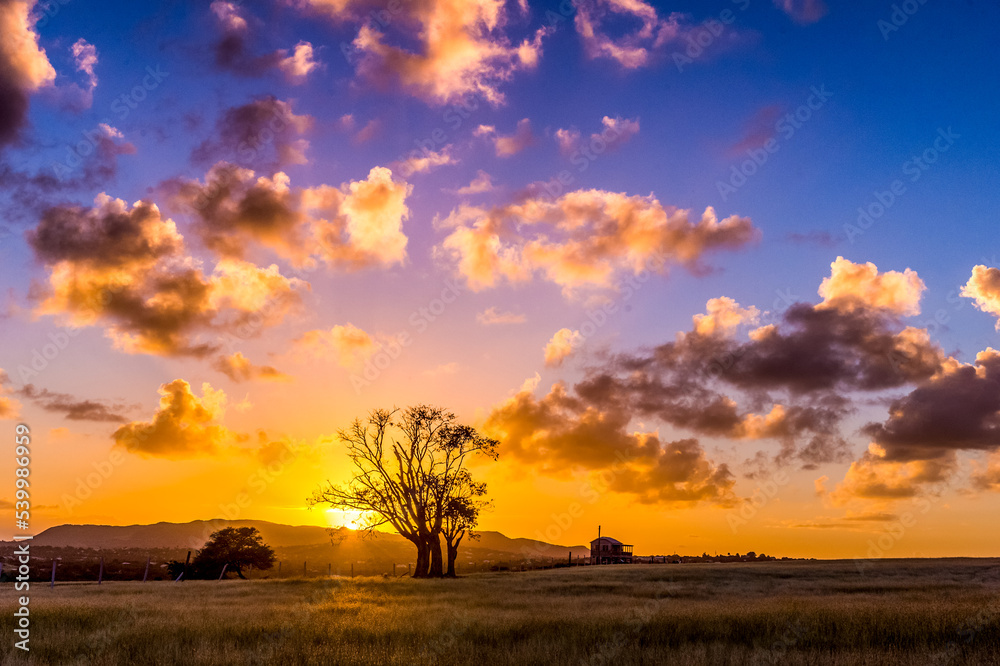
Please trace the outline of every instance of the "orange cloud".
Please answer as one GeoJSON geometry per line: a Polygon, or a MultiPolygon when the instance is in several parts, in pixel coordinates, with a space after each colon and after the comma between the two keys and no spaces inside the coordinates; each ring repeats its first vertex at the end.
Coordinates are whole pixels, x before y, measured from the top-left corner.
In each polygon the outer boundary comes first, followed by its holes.
{"type": "Polygon", "coordinates": [[[404,179],[415,173],[426,173],[438,167],[452,164],[456,164],[460,161],[452,155],[452,146],[448,145],[439,151],[427,151],[422,154],[416,154],[402,161],[393,164],[393,168],[397,170],[404,179]]]}
{"type": "Polygon", "coordinates": [[[270,177],[255,177],[254,171],[223,162],[215,165],[206,175],[205,182],[183,181],[170,184],[174,201],[193,209],[200,220],[195,229],[209,248],[227,257],[243,257],[253,242],[264,246],[302,266],[319,259],[334,267],[352,270],[373,266],[391,266],[405,261],[408,239],[401,227],[410,214],[406,201],[413,186],[392,180],[392,170],[382,167],[372,168],[366,180],[345,182],[339,188],[326,185],[304,188],[292,188],[288,175],[281,171],[270,177]]]}
{"type": "Polygon", "coordinates": [[[511,312],[501,312],[495,307],[491,307],[483,312],[477,314],[476,319],[479,324],[486,326],[505,324],[517,324],[526,322],[526,316],[522,314],[518,314],[511,312]]]}
{"type": "Polygon", "coordinates": [[[624,274],[638,275],[646,270],[663,271],[669,264],[679,264],[698,271],[703,254],[715,249],[744,247],[760,236],[749,219],[732,216],[720,221],[709,207],[697,222],[690,219],[690,211],[664,207],[653,196],[642,197],[597,190],[577,190],[553,200],[540,196],[527,198],[520,203],[486,209],[463,204],[437,225],[451,230],[436,252],[453,261],[459,273],[475,291],[497,286],[501,281],[528,282],[537,272],[561,287],[568,297],[581,288],[613,289],[624,274]]]}
{"type": "Polygon", "coordinates": [[[483,170],[478,170],[475,178],[466,186],[453,191],[460,196],[466,196],[490,192],[494,190],[491,176],[483,170]]]}
{"type": "Polygon", "coordinates": [[[707,314],[698,314],[693,316],[694,331],[702,336],[723,335],[731,335],[740,324],[757,322],[760,316],[760,311],[755,307],[743,308],[734,299],[727,297],[711,298],[706,304],[707,314]]]}
{"type": "Polygon", "coordinates": [[[533,69],[537,65],[541,52],[541,41],[551,28],[540,28],[530,37],[514,44],[505,32],[508,18],[504,0],[420,0],[402,3],[398,11],[392,14],[392,24],[400,24],[399,37],[407,42],[417,41],[417,48],[412,50],[389,43],[387,36],[368,14],[373,7],[367,0],[306,0],[306,5],[340,22],[348,21],[361,24],[348,57],[357,58],[357,71],[361,76],[378,85],[396,84],[403,90],[432,104],[443,105],[470,95],[481,96],[495,105],[505,101],[499,85],[521,70],[533,69]]]}
{"type": "Polygon", "coordinates": [[[38,259],[49,269],[48,283],[41,291],[36,314],[62,316],[75,326],[102,325],[117,347],[128,353],[203,356],[215,350],[212,345],[195,340],[199,332],[244,325],[256,317],[255,329],[278,323],[300,302],[300,291],[309,287],[308,283],[282,276],[275,265],[264,269],[239,259],[222,259],[207,278],[196,261],[185,253],[183,239],[172,220],[164,219],[155,204],[137,201],[131,209],[124,202],[101,193],[92,208],[59,206],[46,210],[38,226],[27,235],[38,259]]]}
{"type": "Polygon", "coordinates": [[[561,365],[565,359],[572,355],[575,350],[583,343],[583,338],[579,331],[574,331],[567,328],[562,328],[554,334],[544,348],[544,357],[546,366],[553,367],[557,367],[561,365]]]}
{"type": "Polygon", "coordinates": [[[580,0],[574,4],[576,8],[575,27],[589,58],[607,58],[615,61],[625,69],[634,69],[649,64],[654,53],[668,43],[678,38],[683,32],[679,14],[671,14],[665,19],[660,17],[654,7],[641,0],[580,0]],[[616,39],[612,38],[601,29],[607,16],[614,16],[642,24],[636,30],[616,39]]]}
{"type": "Polygon", "coordinates": [[[972,275],[967,283],[962,287],[961,295],[968,298],[974,299],[976,307],[980,310],[998,317],[996,328],[1000,331],[1000,268],[989,268],[983,265],[978,265],[973,268],[972,275]]]}
{"type": "Polygon", "coordinates": [[[289,381],[290,377],[271,366],[259,366],[252,363],[239,351],[229,356],[221,356],[217,358],[212,367],[236,382],[248,381],[257,379],[271,381],[289,381]]]}
{"type": "Polygon", "coordinates": [[[6,386],[9,382],[9,377],[3,369],[0,369],[0,419],[15,419],[19,417],[20,403],[9,395],[13,394],[6,386]]]}
{"type": "Polygon", "coordinates": [[[116,446],[141,456],[175,459],[182,459],[222,453],[230,444],[242,438],[221,424],[226,404],[226,396],[224,392],[213,389],[208,383],[202,384],[202,394],[200,398],[193,393],[189,384],[180,378],[159,387],[160,405],[149,422],[133,422],[119,428],[113,435],[116,446]]]}
{"type": "Polygon", "coordinates": [[[39,47],[32,11],[36,3],[32,0],[9,0],[0,4],[0,34],[3,38],[0,48],[0,87],[4,92],[0,100],[0,145],[12,142],[27,119],[30,94],[53,83],[57,74],[47,57],[45,50],[39,47]]]}
{"type": "Polygon", "coordinates": [[[378,351],[380,346],[370,334],[350,323],[344,325],[337,325],[329,330],[312,330],[307,332],[295,341],[296,346],[301,350],[318,357],[333,357],[340,366],[347,368],[355,367],[362,364],[378,351]]]}
{"type": "Polygon", "coordinates": [[[926,287],[915,271],[907,269],[903,272],[891,271],[880,273],[874,263],[856,264],[839,256],[831,265],[831,276],[824,279],[817,292],[825,299],[817,308],[834,308],[844,310],[860,308],[872,308],[898,315],[911,316],[919,314],[921,297],[926,287]]]}
{"type": "Polygon", "coordinates": [[[318,68],[319,63],[314,60],[314,50],[311,43],[303,41],[298,43],[295,47],[291,55],[285,57],[279,62],[278,66],[292,84],[299,84],[303,83],[311,72],[318,68]]]}
{"type": "Polygon", "coordinates": [[[603,410],[569,393],[563,383],[556,383],[544,398],[535,398],[530,383],[514,396],[493,408],[484,425],[484,430],[501,441],[502,456],[532,465],[543,474],[564,478],[569,470],[580,468],[595,473],[610,491],[634,495],[639,501],[653,503],[691,503],[704,501],[722,505],[732,505],[734,480],[726,465],[717,465],[710,461],[696,439],[661,442],[655,433],[628,432],[629,415],[626,410],[603,410]]]}
{"type": "Polygon", "coordinates": [[[497,157],[510,157],[522,151],[536,142],[531,127],[530,119],[524,118],[518,122],[514,133],[510,135],[498,135],[494,126],[481,125],[473,131],[475,136],[488,137],[493,144],[497,157]]]}

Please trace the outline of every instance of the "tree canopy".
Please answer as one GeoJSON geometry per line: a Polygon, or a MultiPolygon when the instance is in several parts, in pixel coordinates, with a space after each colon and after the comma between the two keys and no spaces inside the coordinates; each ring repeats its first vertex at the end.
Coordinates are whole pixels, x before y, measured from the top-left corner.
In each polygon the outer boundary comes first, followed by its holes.
{"type": "MultiPolygon", "coordinates": [[[[241,578],[245,578],[244,574],[250,567],[260,570],[270,569],[274,565],[275,557],[273,549],[264,543],[262,536],[255,527],[227,527],[211,534],[204,547],[198,551],[187,574],[187,578],[218,578],[223,572],[234,573],[241,578]]],[[[172,562],[169,570],[172,576],[177,576],[183,568],[183,563],[172,562]]]]}
{"type": "Polygon", "coordinates": [[[354,467],[353,478],[345,484],[328,483],[316,491],[308,501],[312,504],[329,504],[332,508],[361,512],[363,529],[371,531],[387,524],[417,547],[416,577],[454,576],[458,544],[477,524],[480,510],[486,506],[486,485],[474,481],[466,464],[470,456],[484,456],[495,461],[497,457],[498,440],[485,437],[471,427],[457,423],[455,415],[441,408],[420,405],[401,410],[373,410],[366,420],[357,419],[349,427],[337,432],[354,467]],[[447,572],[440,549],[443,535],[448,549],[447,572]]]}

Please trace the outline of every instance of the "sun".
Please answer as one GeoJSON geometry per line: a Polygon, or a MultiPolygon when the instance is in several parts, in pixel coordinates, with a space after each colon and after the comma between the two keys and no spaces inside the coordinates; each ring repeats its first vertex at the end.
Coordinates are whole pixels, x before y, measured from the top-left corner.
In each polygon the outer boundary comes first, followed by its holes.
{"type": "Polygon", "coordinates": [[[347,527],[351,529],[358,529],[362,523],[363,516],[363,512],[359,511],[351,511],[332,508],[326,510],[327,521],[330,527],[338,528],[341,527],[347,527]]]}

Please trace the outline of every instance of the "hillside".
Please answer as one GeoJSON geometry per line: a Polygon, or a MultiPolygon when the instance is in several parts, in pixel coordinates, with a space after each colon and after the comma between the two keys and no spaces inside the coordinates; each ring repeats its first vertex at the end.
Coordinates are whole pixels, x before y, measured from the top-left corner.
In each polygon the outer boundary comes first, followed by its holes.
{"type": "MultiPolygon", "coordinates": [[[[199,520],[186,523],[159,523],[148,525],[115,526],[101,525],[60,525],[48,529],[34,537],[33,546],[65,547],[100,550],[145,549],[195,550],[201,547],[212,532],[225,527],[256,527],[266,542],[274,548],[279,559],[304,560],[315,562],[356,562],[387,561],[406,562],[414,557],[414,549],[411,543],[397,534],[379,533],[370,536],[345,528],[333,531],[317,526],[292,526],[257,520],[199,520]]],[[[491,561],[515,558],[520,559],[565,559],[571,551],[576,556],[583,555],[589,548],[582,545],[567,547],[524,538],[510,538],[496,531],[484,531],[478,540],[465,539],[460,549],[460,560],[491,561]]]]}

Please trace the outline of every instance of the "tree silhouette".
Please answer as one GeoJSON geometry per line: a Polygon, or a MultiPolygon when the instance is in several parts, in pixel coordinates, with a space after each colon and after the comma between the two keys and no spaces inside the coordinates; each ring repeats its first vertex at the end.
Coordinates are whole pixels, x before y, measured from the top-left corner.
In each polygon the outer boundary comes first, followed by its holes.
{"type": "Polygon", "coordinates": [[[472,453],[496,459],[498,442],[481,435],[471,427],[457,424],[455,415],[437,407],[419,405],[402,410],[373,410],[366,421],[356,419],[349,428],[338,432],[339,439],[346,445],[348,456],[355,469],[353,478],[347,484],[337,485],[329,482],[310,497],[310,504],[328,504],[333,508],[360,512],[362,516],[361,528],[369,532],[388,524],[417,548],[417,559],[414,577],[439,577],[444,575],[440,538],[445,531],[447,516],[452,515],[452,527],[466,525],[457,531],[452,529],[445,535],[457,550],[458,532],[469,529],[468,521],[474,517],[459,518],[461,506],[452,500],[468,496],[467,486],[472,481],[464,462],[472,453]]]}
{"type": "Polygon", "coordinates": [[[446,577],[456,577],[455,562],[457,558],[458,548],[464,536],[468,535],[470,539],[476,539],[480,537],[472,531],[477,525],[480,511],[489,504],[484,498],[486,494],[486,483],[476,483],[466,469],[456,476],[451,493],[443,507],[443,522],[442,533],[446,541],[447,557],[447,566],[446,577]]]}
{"type": "Polygon", "coordinates": [[[211,534],[209,540],[197,554],[193,562],[194,567],[199,577],[215,577],[220,575],[225,566],[227,572],[234,572],[241,578],[245,578],[243,572],[247,567],[263,570],[269,569],[274,566],[275,556],[273,549],[265,544],[256,527],[228,527],[211,534]]]}

